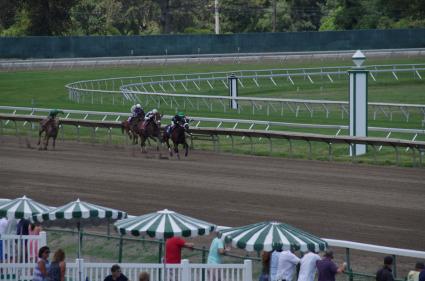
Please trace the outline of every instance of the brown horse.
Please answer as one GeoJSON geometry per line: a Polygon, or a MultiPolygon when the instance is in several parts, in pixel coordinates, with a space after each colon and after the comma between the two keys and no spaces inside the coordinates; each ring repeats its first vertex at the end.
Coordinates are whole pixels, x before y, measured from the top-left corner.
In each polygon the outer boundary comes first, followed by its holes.
{"type": "Polygon", "coordinates": [[[59,128],[59,120],[46,118],[40,122],[39,135],[38,143],[39,147],[39,150],[47,150],[49,139],[52,138],[53,142],[53,151],[55,148],[55,142],[58,134],[59,128]],[[44,131],[44,138],[43,145],[39,145],[41,144],[41,137],[43,133],[44,131]]]}
{"type": "Polygon", "coordinates": [[[160,128],[162,115],[158,112],[157,112],[149,119],[139,123],[137,126],[136,134],[140,137],[141,151],[146,154],[145,144],[147,139],[150,138],[156,141],[157,147],[157,151],[159,150],[160,136],[160,128]]]}
{"type": "Polygon", "coordinates": [[[142,116],[138,118],[132,118],[131,122],[130,122],[127,120],[121,122],[121,128],[123,135],[125,132],[128,136],[131,141],[132,139],[133,144],[137,144],[138,140],[138,136],[136,132],[138,129],[138,125],[143,122],[143,117],[145,116],[142,116]]]}
{"type": "Polygon", "coordinates": [[[171,156],[173,156],[169,141],[170,137],[173,143],[174,151],[176,154],[178,159],[180,159],[179,151],[178,149],[178,145],[181,144],[185,150],[185,158],[186,156],[187,158],[188,154],[189,147],[186,141],[186,133],[189,133],[189,125],[190,124],[186,123],[182,125],[181,124],[177,124],[173,129],[171,133],[171,138],[167,132],[169,130],[167,130],[170,125],[165,128],[163,135],[163,140],[167,145],[170,155],[171,156]]]}

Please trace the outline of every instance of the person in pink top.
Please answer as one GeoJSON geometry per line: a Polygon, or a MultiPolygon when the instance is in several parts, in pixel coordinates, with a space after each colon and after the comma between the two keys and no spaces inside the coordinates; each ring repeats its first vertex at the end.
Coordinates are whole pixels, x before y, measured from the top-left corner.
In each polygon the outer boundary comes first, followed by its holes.
{"type": "MultiPolygon", "coordinates": [[[[29,256],[31,261],[35,261],[37,256],[38,250],[38,241],[36,240],[31,239],[30,241],[29,248],[29,256]]],[[[41,231],[41,227],[31,223],[29,226],[29,235],[39,235],[41,231]]]]}

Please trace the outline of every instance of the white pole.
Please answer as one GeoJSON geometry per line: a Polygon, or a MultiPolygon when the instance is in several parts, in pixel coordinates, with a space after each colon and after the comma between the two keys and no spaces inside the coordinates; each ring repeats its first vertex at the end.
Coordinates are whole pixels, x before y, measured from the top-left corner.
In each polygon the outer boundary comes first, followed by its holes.
{"type": "Polygon", "coordinates": [[[215,17],[215,34],[220,34],[219,17],[219,8],[218,4],[219,6],[218,0],[216,0],[214,1],[215,17]]]}

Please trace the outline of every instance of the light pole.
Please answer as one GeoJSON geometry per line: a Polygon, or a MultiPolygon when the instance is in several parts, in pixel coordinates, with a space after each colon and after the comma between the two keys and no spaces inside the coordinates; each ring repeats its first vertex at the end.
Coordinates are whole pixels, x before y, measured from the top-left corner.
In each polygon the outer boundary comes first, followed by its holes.
{"type": "MultiPolygon", "coordinates": [[[[350,110],[350,123],[349,128],[350,136],[366,137],[368,133],[368,105],[367,107],[368,99],[368,71],[361,67],[362,66],[366,58],[360,50],[357,50],[355,54],[352,57],[355,67],[348,71],[349,75],[349,89],[350,100],[349,104],[350,110]]],[[[350,155],[362,155],[366,153],[367,146],[364,144],[354,144],[350,149],[350,155]]]]}
{"type": "Polygon", "coordinates": [[[220,33],[219,18],[219,5],[218,0],[216,0],[214,1],[214,5],[215,17],[214,15],[215,21],[215,34],[219,34],[220,33]]]}

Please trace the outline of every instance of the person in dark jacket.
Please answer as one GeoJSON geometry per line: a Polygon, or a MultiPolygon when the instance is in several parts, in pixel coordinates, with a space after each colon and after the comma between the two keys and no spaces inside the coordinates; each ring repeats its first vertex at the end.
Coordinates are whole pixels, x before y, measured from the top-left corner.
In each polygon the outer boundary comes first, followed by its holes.
{"type": "Polygon", "coordinates": [[[384,259],[384,265],[376,274],[376,281],[394,281],[394,279],[391,267],[392,267],[393,262],[393,258],[390,256],[386,256],[384,259]]]}

